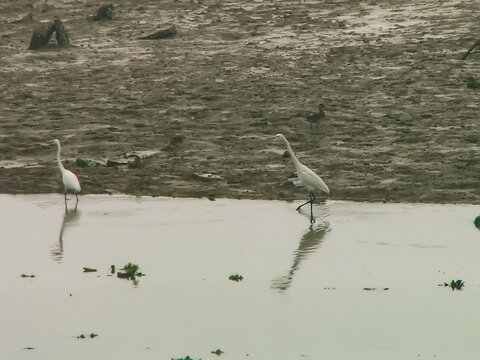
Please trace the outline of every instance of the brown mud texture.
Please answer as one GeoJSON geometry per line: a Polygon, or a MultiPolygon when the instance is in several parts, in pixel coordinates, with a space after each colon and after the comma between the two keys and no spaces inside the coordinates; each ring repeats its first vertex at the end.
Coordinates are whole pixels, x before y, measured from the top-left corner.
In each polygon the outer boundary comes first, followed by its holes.
{"type": "Polygon", "coordinates": [[[321,176],[330,187],[332,199],[392,201],[480,203],[479,148],[480,90],[466,85],[480,79],[480,51],[475,50],[463,61],[462,56],[480,37],[480,1],[401,0],[397,1],[320,0],[316,1],[125,0],[112,2],[113,14],[102,21],[92,21],[102,3],[86,0],[5,0],[0,5],[0,194],[62,192],[53,139],[58,137],[63,142],[62,157],[65,167],[77,173],[85,193],[123,193],[136,195],[268,199],[296,199],[307,197],[306,190],[296,185],[293,165],[281,143],[270,138],[277,133],[284,133],[300,160],[321,176]],[[27,50],[32,32],[40,22],[50,21],[59,16],[70,37],[70,46],[61,48],[54,42],[39,50],[27,50]],[[325,104],[325,118],[315,125],[306,121],[308,115],[318,110],[319,103],[325,104]],[[174,27],[174,36],[153,40],[138,40],[143,37],[174,27]]]}

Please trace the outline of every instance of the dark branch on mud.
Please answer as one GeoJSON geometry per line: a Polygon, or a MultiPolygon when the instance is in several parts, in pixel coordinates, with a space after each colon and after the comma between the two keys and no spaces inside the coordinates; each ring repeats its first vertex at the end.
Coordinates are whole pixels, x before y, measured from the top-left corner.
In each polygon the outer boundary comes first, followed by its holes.
{"type": "Polygon", "coordinates": [[[477,40],[470,48],[462,57],[462,60],[465,60],[475,48],[480,46],[480,40],[477,40]]]}
{"type": "Polygon", "coordinates": [[[175,36],[177,32],[175,26],[170,26],[169,28],[161,30],[149,35],[142,37],[141,37],[137,39],[143,40],[162,39],[169,38],[175,36]]]}

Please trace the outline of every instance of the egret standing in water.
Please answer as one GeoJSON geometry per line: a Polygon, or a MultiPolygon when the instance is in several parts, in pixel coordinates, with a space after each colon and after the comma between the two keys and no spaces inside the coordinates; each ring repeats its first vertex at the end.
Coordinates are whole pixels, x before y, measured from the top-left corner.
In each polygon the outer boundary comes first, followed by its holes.
{"type": "Polygon", "coordinates": [[[321,178],[305,165],[301,164],[293,152],[289,143],[283,134],[278,134],[273,137],[278,138],[283,141],[292,160],[297,172],[298,177],[302,184],[306,187],[309,192],[309,200],[301,205],[295,209],[298,211],[305,205],[310,203],[311,211],[310,223],[314,223],[313,210],[313,203],[315,199],[314,191],[319,190],[324,192],[330,194],[329,188],[321,178]]]}
{"type": "Polygon", "coordinates": [[[64,186],[65,200],[65,208],[68,213],[67,202],[67,191],[74,193],[76,197],[76,201],[75,210],[77,209],[78,201],[78,194],[81,190],[80,182],[77,176],[71,171],[64,168],[60,159],[61,144],[59,140],[56,139],[52,141],[57,145],[57,160],[58,166],[62,175],[62,181],[64,186]]]}

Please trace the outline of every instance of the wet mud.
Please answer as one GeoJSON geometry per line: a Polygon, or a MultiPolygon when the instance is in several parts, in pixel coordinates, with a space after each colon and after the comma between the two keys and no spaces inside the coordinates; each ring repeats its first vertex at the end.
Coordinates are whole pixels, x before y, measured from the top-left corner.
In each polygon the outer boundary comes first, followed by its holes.
{"type": "Polygon", "coordinates": [[[331,198],[374,201],[445,202],[480,203],[478,147],[480,142],[479,121],[479,91],[465,86],[469,77],[480,79],[480,54],[474,50],[464,61],[461,56],[480,38],[479,1],[402,0],[393,2],[367,1],[189,1],[113,1],[114,11],[111,19],[92,21],[100,4],[88,1],[9,1],[0,4],[0,99],[0,193],[45,193],[62,191],[51,139],[62,139],[65,166],[78,174],[85,193],[124,193],[136,195],[281,199],[305,198],[305,190],[286,180],[294,170],[281,145],[268,138],[280,132],[286,136],[300,160],[321,175],[332,191],[331,198]],[[61,18],[72,43],[65,49],[53,43],[40,51],[27,50],[32,31],[40,21],[52,21],[55,15],[61,18]],[[166,39],[139,40],[173,25],[177,33],[166,39]],[[312,126],[306,119],[323,102],[326,117],[312,126]],[[135,153],[146,158],[128,166],[135,153]],[[77,166],[77,158],[88,159],[87,167],[77,166]]]}

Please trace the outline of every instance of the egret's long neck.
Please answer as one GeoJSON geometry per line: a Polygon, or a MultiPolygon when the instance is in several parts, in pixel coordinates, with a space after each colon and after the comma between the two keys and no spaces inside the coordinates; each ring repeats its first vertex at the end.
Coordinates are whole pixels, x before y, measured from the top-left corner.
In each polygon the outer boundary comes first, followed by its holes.
{"type": "Polygon", "coordinates": [[[284,142],[286,146],[287,150],[290,155],[294,165],[297,171],[297,173],[300,169],[300,163],[290,146],[289,142],[285,139],[284,142]]]}
{"type": "Polygon", "coordinates": [[[60,145],[57,144],[57,160],[58,166],[62,174],[65,172],[65,168],[64,168],[60,159],[60,153],[61,149],[60,145]]]}

